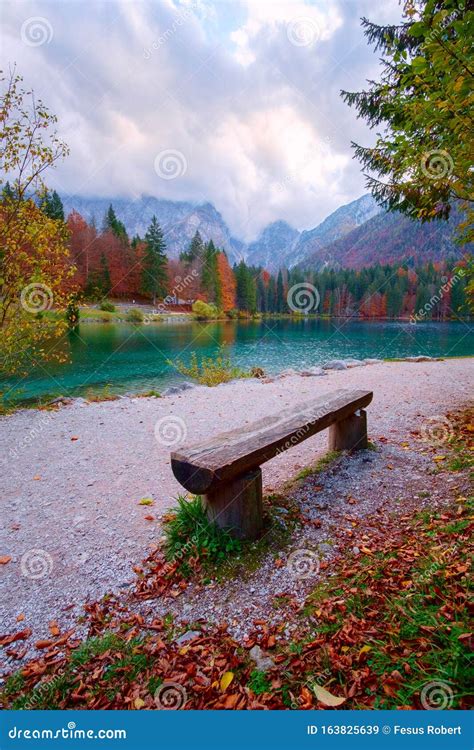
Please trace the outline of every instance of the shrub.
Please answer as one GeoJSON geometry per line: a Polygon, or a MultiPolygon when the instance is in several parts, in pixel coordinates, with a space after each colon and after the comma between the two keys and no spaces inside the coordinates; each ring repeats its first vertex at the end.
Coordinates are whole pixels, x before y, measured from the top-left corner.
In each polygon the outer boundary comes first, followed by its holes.
{"type": "Polygon", "coordinates": [[[238,378],[249,377],[248,373],[232,364],[229,353],[222,346],[214,357],[202,357],[199,362],[196,352],[191,353],[191,361],[189,365],[184,364],[180,359],[175,362],[168,362],[172,365],[182,374],[196,380],[201,384],[211,387],[238,378]]]}
{"type": "Polygon", "coordinates": [[[173,510],[167,515],[163,525],[165,540],[165,555],[168,561],[179,562],[179,570],[184,576],[189,576],[192,571],[191,558],[198,558],[205,567],[214,567],[226,561],[230,555],[241,551],[241,543],[232,537],[229,531],[221,529],[208,520],[202,499],[198,496],[188,500],[180,495],[177,499],[178,508],[173,510]]]}
{"type": "Polygon", "coordinates": [[[129,310],[128,311],[126,315],[126,319],[128,322],[135,323],[142,323],[144,319],[144,316],[142,311],[138,309],[134,308],[133,308],[129,310]]]}
{"type": "Polygon", "coordinates": [[[79,322],[80,312],[76,299],[70,299],[67,305],[65,315],[69,328],[73,328],[77,326],[79,322]]]}
{"type": "Polygon", "coordinates": [[[198,300],[192,304],[192,309],[195,319],[200,320],[213,320],[219,318],[219,311],[214,304],[209,304],[201,300],[198,300]]]}
{"type": "Polygon", "coordinates": [[[233,320],[238,318],[239,316],[239,312],[236,308],[226,311],[226,315],[229,319],[233,320]]]}
{"type": "Polygon", "coordinates": [[[99,310],[107,312],[111,312],[111,313],[116,311],[116,308],[114,304],[107,300],[103,300],[100,305],[99,310]]]}

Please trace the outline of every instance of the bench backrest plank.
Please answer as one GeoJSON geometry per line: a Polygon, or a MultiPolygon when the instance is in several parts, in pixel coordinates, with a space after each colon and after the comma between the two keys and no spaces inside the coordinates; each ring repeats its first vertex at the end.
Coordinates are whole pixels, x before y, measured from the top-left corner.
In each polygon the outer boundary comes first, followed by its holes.
{"type": "Polygon", "coordinates": [[[174,475],[183,486],[194,494],[206,493],[220,483],[225,482],[247,471],[254,469],[288,448],[299,443],[368,405],[372,400],[373,392],[364,390],[339,390],[304,403],[282,410],[276,415],[265,418],[249,426],[222,433],[209,441],[190,446],[185,446],[171,454],[171,462],[174,475]]]}

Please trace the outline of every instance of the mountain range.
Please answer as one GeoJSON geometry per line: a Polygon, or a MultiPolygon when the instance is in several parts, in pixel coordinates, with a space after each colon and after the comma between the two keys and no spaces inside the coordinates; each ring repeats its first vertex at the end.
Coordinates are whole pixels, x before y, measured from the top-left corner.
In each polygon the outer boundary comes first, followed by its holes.
{"type": "Polygon", "coordinates": [[[396,213],[385,212],[370,195],[365,195],[341,207],[312,229],[299,231],[284,221],[276,221],[265,227],[255,241],[247,244],[233,237],[222,216],[211,203],[198,204],[180,201],[170,201],[148,196],[133,200],[118,198],[86,198],[79,196],[62,196],[66,214],[75,209],[88,221],[100,228],[107,209],[111,202],[117,215],[124,224],[130,236],[139,235],[143,237],[154,214],[163,228],[169,257],[175,258],[186,249],[197,229],[205,242],[212,238],[216,246],[225,249],[231,263],[238,262],[243,258],[250,265],[261,266],[273,272],[281,268],[299,267],[317,269],[330,266],[356,268],[379,263],[398,263],[412,258],[415,263],[460,256],[460,249],[454,242],[454,230],[459,220],[456,210],[448,222],[421,223],[396,213]]]}

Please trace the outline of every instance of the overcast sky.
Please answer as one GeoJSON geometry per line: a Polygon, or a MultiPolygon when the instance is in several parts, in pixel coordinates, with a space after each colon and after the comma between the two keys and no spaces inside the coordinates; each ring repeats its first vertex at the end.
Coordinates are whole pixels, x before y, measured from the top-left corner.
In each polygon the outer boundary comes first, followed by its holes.
{"type": "Polygon", "coordinates": [[[358,163],[352,159],[351,139],[367,144],[373,137],[366,126],[340,98],[339,89],[359,90],[367,78],[378,76],[378,57],[367,45],[360,28],[361,15],[382,23],[400,20],[401,10],[398,0],[320,0],[315,2],[266,0],[103,0],[34,0],[1,1],[3,35],[2,66],[14,62],[26,81],[59,118],[59,132],[71,148],[71,154],[48,181],[61,192],[87,196],[136,197],[144,193],[172,200],[210,201],[217,207],[237,238],[253,239],[266,223],[282,218],[300,230],[314,226],[339,206],[366,192],[358,163]]]}

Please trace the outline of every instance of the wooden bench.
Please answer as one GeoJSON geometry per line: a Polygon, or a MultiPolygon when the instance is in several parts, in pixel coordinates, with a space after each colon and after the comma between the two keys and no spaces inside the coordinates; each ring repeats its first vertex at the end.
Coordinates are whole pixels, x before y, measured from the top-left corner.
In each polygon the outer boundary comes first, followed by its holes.
{"type": "Polygon", "coordinates": [[[191,446],[184,446],[170,455],[173,473],[180,483],[191,493],[203,496],[209,518],[223,528],[229,529],[237,538],[254,539],[261,533],[263,522],[261,464],[317,433],[329,427],[329,450],[354,450],[367,448],[367,422],[365,408],[372,400],[373,392],[363,390],[340,390],[297,406],[282,410],[277,414],[240,428],[220,434],[208,441],[191,446]]]}

